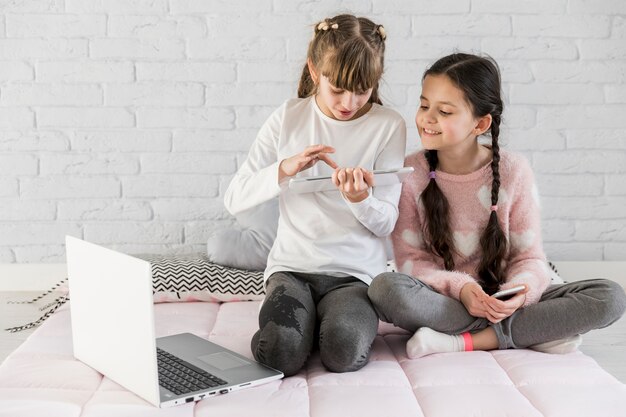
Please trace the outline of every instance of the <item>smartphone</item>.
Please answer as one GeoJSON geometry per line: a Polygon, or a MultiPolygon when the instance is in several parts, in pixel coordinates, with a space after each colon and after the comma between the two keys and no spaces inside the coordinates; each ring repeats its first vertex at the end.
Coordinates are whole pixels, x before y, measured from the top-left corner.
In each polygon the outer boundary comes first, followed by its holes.
{"type": "Polygon", "coordinates": [[[509,298],[524,290],[526,287],[523,285],[519,285],[505,290],[502,290],[493,294],[492,297],[500,299],[504,299],[509,298]]]}

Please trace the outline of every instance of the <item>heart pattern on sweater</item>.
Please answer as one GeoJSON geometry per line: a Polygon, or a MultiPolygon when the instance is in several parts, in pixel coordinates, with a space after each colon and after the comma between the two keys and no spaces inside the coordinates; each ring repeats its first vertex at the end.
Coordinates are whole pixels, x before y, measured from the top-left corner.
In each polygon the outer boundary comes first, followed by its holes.
{"type": "Polygon", "coordinates": [[[407,275],[412,275],[413,267],[413,262],[410,260],[406,260],[400,268],[400,272],[407,275]]]}
{"type": "Polygon", "coordinates": [[[421,234],[414,231],[410,229],[405,229],[402,233],[402,237],[403,241],[414,248],[418,248],[422,246],[423,242],[423,240],[421,234]]]}
{"type": "Polygon", "coordinates": [[[464,257],[468,258],[475,253],[478,247],[479,243],[479,235],[475,232],[468,232],[466,233],[457,231],[453,233],[454,244],[456,248],[464,257]]]}
{"type": "MultiPolygon", "coordinates": [[[[477,195],[478,199],[483,207],[490,211],[492,205],[491,200],[491,186],[482,185],[478,191],[477,195]]],[[[498,205],[504,205],[508,203],[509,199],[507,191],[504,187],[500,187],[498,195],[498,205]]]]}
{"type": "Polygon", "coordinates": [[[531,194],[534,202],[536,203],[537,207],[541,207],[540,200],[540,196],[538,188],[536,184],[537,183],[533,183],[531,190],[531,194]]]}
{"type": "Polygon", "coordinates": [[[510,282],[514,281],[515,283],[520,282],[518,283],[523,283],[533,277],[533,274],[532,274],[528,272],[522,272],[518,274],[517,274],[511,278],[508,282],[510,282]]]}
{"type": "Polygon", "coordinates": [[[523,252],[530,248],[533,244],[535,242],[536,236],[535,232],[530,229],[523,232],[515,233],[517,232],[510,232],[510,241],[513,248],[520,252],[523,252]]]}

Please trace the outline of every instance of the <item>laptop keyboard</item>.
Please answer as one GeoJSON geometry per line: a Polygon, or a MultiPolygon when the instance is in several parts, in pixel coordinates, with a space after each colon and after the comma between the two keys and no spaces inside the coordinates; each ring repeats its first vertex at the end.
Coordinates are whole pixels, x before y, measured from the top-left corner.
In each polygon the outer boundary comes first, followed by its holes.
{"type": "Polygon", "coordinates": [[[199,368],[192,365],[169,353],[157,347],[157,353],[159,380],[161,386],[178,395],[204,390],[227,384],[227,382],[199,368]]]}

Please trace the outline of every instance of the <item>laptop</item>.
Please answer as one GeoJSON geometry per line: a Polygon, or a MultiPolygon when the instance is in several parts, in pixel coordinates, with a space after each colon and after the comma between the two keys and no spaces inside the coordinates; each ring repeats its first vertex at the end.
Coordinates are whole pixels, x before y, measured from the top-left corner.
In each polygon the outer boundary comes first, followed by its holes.
{"type": "Polygon", "coordinates": [[[282,378],[282,373],[209,341],[189,333],[156,338],[155,333],[151,266],[149,262],[102,247],[71,236],[66,236],[66,248],[74,356],[112,380],[158,407],[174,406],[258,385],[282,378]]]}

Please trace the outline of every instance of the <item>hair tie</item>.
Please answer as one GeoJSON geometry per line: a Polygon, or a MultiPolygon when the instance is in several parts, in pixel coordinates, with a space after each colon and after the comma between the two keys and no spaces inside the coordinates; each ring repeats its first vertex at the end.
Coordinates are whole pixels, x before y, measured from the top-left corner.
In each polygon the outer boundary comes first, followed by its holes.
{"type": "Polygon", "coordinates": [[[330,25],[329,24],[326,20],[322,21],[317,25],[317,30],[320,31],[320,30],[327,31],[329,28],[334,29],[338,29],[338,23],[334,23],[330,25]]]}
{"type": "Polygon", "coordinates": [[[429,178],[431,179],[435,179],[436,177],[436,172],[434,171],[430,171],[429,174],[429,178]]]}
{"type": "Polygon", "coordinates": [[[494,212],[498,210],[498,206],[496,205],[492,205],[490,209],[491,209],[492,212],[494,212]]]}
{"type": "Polygon", "coordinates": [[[384,26],[380,25],[379,25],[377,30],[383,41],[385,41],[387,36],[386,33],[384,26]]]}

